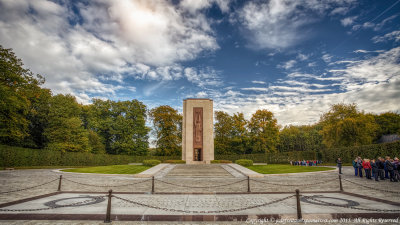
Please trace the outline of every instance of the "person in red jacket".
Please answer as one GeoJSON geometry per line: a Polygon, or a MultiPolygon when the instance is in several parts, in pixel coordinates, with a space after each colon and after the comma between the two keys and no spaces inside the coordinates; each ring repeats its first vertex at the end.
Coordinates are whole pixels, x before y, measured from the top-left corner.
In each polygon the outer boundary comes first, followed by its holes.
{"type": "Polygon", "coordinates": [[[364,168],[367,179],[371,179],[371,167],[370,160],[368,159],[364,159],[364,161],[362,163],[362,167],[364,168]]]}

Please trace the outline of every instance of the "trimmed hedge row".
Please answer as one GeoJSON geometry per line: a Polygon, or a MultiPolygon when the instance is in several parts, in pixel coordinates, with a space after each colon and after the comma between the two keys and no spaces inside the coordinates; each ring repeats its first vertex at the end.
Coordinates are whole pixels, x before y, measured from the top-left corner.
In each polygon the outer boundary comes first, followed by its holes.
{"type": "Polygon", "coordinates": [[[155,166],[161,163],[161,161],[159,160],[152,159],[150,160],[143,160],[143,165],[146,166],[155,166]]]}
{"type": "Polygon", "coordinates": [[[373,158],[389,156],[392,158],[396,157],[400,157],[400,141],[395,142],[380,144],[367,145],[355,147],[343,148],[336,148],[328,149],[322,152],[323,157],[324,161],[329,162],[335,162],[338,157],[340,157],[344,163],[351,163],[357,155],[363,158],[373,159],[373,158]]]}
{"type": "MultiPolygon", "coordinates": [[[[144,160],[154,159],[163,162],[170,160],[180,160],[182,156],[135,156],[119,155],[97,154],[86,153],[64,152],[39,149],[32,149],[0,145],[0,167],[48,166],[92,166],[113,165],[133,163],[140,163],[144,160]]],[[[251,160],[255,163],[287,163],[291,160],[311,160],[318,159],[327,162],[335,162],[338,157],[341,157],[344,163],[349,163],[353,160],[355,156],[359,156],[367,158],[374,158],[381,156],[400,157],[400,141],[390,143],[370,145],[355,147],[342,148],[324,149],[318,152],[312,151],[302,151],[262,154],[230,155],[215,155],[215,160],[228,160],[233,162],[239,159],[247,159],[251,160]]]]}
{"type": "Polygon", "coordinates": [[[42,149],[33,149],[16,147],[0,145],[0,167],[13,167],[36,166],[93,166],[114,165],[118,165],[132,163],[141,163],[145,160],[154,159],[162,161],[180,159],[182,156],[139,156],[117,155],[82,153],[53,151],[42,149]]]}
{"type": "Polygon", "coordinates": [[[235,161],[235,163],[245,167],[251,166],[253,165],[253,161],[248,159],[239,159],[235,161]]]}

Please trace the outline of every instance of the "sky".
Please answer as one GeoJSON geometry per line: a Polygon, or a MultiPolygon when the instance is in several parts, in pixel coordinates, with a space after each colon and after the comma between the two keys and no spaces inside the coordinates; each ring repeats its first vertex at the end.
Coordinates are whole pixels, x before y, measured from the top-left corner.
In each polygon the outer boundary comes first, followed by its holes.
{"type": "Polygon", "coordinates": [[[54,94],[73,94],[81,104],[90,104],[93,98],[120,100],[138,99],[151,108],[167,104],[181,111],[183,98],[211,98],[214,102],[214,110],[220,110],[230,113],[242,112],[248,120],[257,109],[271,110],[281,125],[299,125],[316,123],[332,104],[343,103],[356,103],[364,112],[380,113],[389,111],[400,112],[400,0],[320,0],[269,0],[262,1],[216,0],[108,0],[57,1],[35,0],[0,0],[0,44],[5,48],[11,48],[27,67],[47,78],[44,87],[51,89],[54,94]]]}

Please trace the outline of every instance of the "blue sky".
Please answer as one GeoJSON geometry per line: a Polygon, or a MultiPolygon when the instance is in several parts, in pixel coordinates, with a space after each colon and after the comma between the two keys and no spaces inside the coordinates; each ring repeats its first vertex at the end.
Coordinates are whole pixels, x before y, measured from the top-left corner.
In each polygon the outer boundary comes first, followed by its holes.
{"type": "Polygon", "coordinates": [[[7,48],[13,48],[15,52],[33,72],[43,74],[47,80],[45,86],[55,93],[72,93],[82,104],[89,104],[92,98],[119,100],[139,99],[151,108],[167,104],[181,111],[183,98],[213,98],[215,110],[222,110],[230,113],[243,112],[248,119],[257,109],[268,109],[274,113],[280,124],[310,124],[318,121],[321,114],[327,111],[332,103],[357,103],[360,109],[370,112],[400,111],[400,2],[393,0],[372,1],[338,0],[281,0],[259,1],[209,0],[161,1],[150,0],[86,1],[0,0],[0,44],[7,48]]]}

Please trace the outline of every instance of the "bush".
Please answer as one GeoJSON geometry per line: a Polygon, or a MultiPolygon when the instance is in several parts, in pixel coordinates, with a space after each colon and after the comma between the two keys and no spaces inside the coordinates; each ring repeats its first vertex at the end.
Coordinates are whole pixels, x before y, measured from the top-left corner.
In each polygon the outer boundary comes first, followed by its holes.
{"type": "Polygon", "coordinates": [[[164,163],[179,164],[184,164],[187,162],[184,160],[165,160],[164,163]]]}
{"type": "Polygon", "coordinates": [[[212,164],[221,163],[232,163],[232,161],[228,160],[212,160],[211,162],[212,164]]]}
{"type": "Polygon", "coordinates": [[[144,160],[143,163],[144,166],[155,166],[161,163],[161,161],[159,160],[144,160]]]}
{"type": "Polygon", "coordinates": [[[248,159],[238,159],[240,160],[236,160],[235,163],[241,165],[241,166],[245,166],[246,167],[251,166],[253,165],[253,161],[248,159]]]}
{"type": "Polygon", "coordinates": [[[34,149],[10,146],[0,145],[0,167],[16,167],[47,166],[95,166],[118,165],[133,163],[140,163],[144,160],[156,159],[161,161],[179,159],[181,156],[143,156],[121,155],[97,154],[78,152],[68,152],[54,151],[43,149],[34,149]]]}

